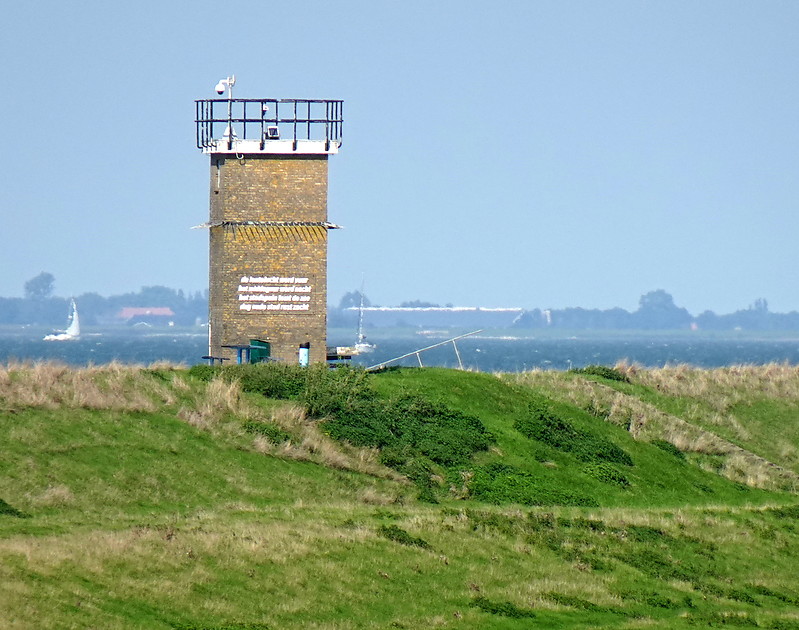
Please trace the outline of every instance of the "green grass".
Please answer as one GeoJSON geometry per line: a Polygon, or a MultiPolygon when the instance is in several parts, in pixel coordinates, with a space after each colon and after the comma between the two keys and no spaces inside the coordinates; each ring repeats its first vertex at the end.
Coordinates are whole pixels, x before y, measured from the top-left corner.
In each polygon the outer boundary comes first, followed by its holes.
{"type": "MultiPolygon", "coordinates": [[[[553,400],[549,403],[552,410],[572,427],[584,434],[617,446],[630,456],[634,465],[618,468],[630,484],[604,483],[586,468],[582,454],[554,447],[548,443],[528,438],[513,425],[517,420],[528,416],[528,406],[540,399],[540,395],[530,388],[522,387],[487,374],[462,372],[442,369],[404,369],[380,374],[376,379],[376,387],[383,395],[390,396],[402,392],[419,394],[463,412],[478,417],[496,438],[496,449],[475,458],[476,463],[485,465],[496,463],[512,467],[537,479],[540,487],[569,494],[577,490],[594,498],[602,505],[631,506],[676,506],[727,503],[734,505],[778,500],[778,495],[753,488],[744,488],[696,466],[686,466],[673,455],[649,443],[635,441],[626,430],[597,418],[575,406],[553,400]]],[[[563,378],[576,378],[564,373],[563,378]]]]}
{"type": "MultiPolygon", "coordinates": [[[[365,395],[392,409],[393,401],[413,396],[427,402],[432,417],[477,419],[493,439],[487,450],[474,450],[470,458],[432,460],[430,484],[438,504],[418,501],[415,486],[379,464],[375,452],[344,445],[324,435],[325,421],[297,412],[304,385],[275,389],[275,381],[257,380],[293,400],[275,400],[168,370],[115,375],[101,371],[74,379],[76,389],[93,379],[114,395],[102,399],[70,398],[68,403],[30,397],[34,376],[16,373],[0,383],[0,625],[5,628],[237,628],[687,628],[728,625],[768,628],[797,628],[799,593],[794,575],[799,558],[799,511],[796,494],[740,486],[661,446],[633,440],[628,431],[563,400],[555,400],[538,390],[489,375],[435,369],[387,371],[366,379],[365,395]],[[513,427],[543,395],[551,413],[580,438],[613,445],[628,455],[633,465],[583,457],[556,439],[537,440],[513,427]],[[147,405],[127,389],[147,392],[147,405]],[[569,497],[589,497],[589,504],[565,500],[569,497]]],[[[410,427],[431,441],[424,414],[410,427]]],[[[52,393],[69,374],[43,377],[52,393]]],[[[412,453],[422,459],[427,445],[412,453]]]]}

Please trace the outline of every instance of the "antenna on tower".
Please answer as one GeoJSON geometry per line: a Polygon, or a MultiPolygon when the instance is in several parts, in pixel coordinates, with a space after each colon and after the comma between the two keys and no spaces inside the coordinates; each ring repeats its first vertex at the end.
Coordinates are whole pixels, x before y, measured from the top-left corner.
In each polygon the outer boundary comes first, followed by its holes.
{"type": "Polygon", "coordinates": [[[236,137],[235,130],[232,123],[232,108],[233,104],[232,93],[232,89],[235,84],[235,75],[222,79],[216,84],[215,89],[218,94],[222,95],[227,88],[228,92],[228,123],[224,135],[227,139],[228,149],[232,149],[233,141],[236,137]]]}

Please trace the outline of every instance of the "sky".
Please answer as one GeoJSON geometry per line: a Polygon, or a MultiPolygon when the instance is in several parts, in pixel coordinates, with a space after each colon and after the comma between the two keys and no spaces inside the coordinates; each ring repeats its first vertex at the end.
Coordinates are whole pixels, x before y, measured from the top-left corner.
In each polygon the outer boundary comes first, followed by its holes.
{"type": "Polygon", "coordinates": [[[25,281],[44,271],[54,274],[56,295],[118,294],[157,284],[193,292],[208,288],[208,233],[190,228],[208,220],[209,159],[195,147],[194,99],[214,98],[217,80],[235,73],[237,98],[316,98],[345,100],[341,153],[330,158],[329,219],[346,229],[330,232],[328,302],[362,286],[373,304],[392,305],[415,299],[466,306],[624,308],[635,311],[641,294],[662,288],[691,313],[736,311],[764,297],[773,312],[799,311],[799,176],[799,36],[799,2],[764,0],[577,1],[363,0],[226,3],[205,1],[65,2],[31,0],[5,5],[0,30],[0,61],[6,86],[0,104],[5,159],[0,172],[0,296],[22,296],[25,281]]]}

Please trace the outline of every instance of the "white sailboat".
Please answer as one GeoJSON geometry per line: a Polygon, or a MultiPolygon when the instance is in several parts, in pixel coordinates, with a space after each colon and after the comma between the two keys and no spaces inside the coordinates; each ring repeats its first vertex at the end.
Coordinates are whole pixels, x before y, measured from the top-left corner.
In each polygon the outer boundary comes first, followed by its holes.
{"type": "Polygon", "coordinates": [[[47,335],[42,339],[45,341],[67,341],[80,339],[80,326],[78,313],[75,301],[72,298],[71,303],[71,312],[68,321],[69,322],[66,330],[47,335]]]}
{"type": "Polygon", "coordinates": [[[360,297],[359,316],[356,343],[351,346],[339,346],[335,348],[336,354],[339,356],[350,357],[370,353],[378,346],[367,341],[363,329],[363,313],[364,305],[363,282],[362,283],[360,297]]]}
{"type": "Polygon", "coordinates": [[[376,349],[376,345],[368,342],[363,331],[363,313],[364,303],[363,284],[362,286],[360,296],[359,319],[357,339],[356,343],[354,347],[355,351],[354,354],[364,354],[369,353],[376,349]]]}

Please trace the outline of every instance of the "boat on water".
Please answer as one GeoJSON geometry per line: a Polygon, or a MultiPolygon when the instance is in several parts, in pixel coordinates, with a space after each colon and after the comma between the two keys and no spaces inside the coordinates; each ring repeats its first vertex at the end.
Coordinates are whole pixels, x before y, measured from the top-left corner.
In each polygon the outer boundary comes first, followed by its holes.
{"type": "Polygon", "coordinates": [[[365,337],[359,337],[359,342],[354,345],[354,352],[351,354],[358,355],[365,354],[373,352],[377,347],[376,345],[371,343],[367,342],[365,337]]]}
{"type": "Polygon", "coordinates": [[[45,341],[70,341],[80,339],[80,326],[78,313],[75,301],[72,298],[70,307],[71,311],[68,320],[68,325],[65,330],[46,335],[43,339],[45,341]]]}
{"type": "Polygon", "coordinates": [[[337,347],[335,352],[339,355],[348,356],[354,356],[371,353],[378,347],[374,344],[368,342],[363,329],[363,315],[364,303],[363,286],[361,287],[360,297],[359,316],[356,343],[351,346],[337,347]]]}
{"type": "Polygon", "coordinates": [[[367,341],[363,328],[363,315],[364,301],[363,288],[362,288],[360,297],[359,318],[357,337],[356,345],[354,345],[355,353],[353,354],[366,354],[371,352],[376,349],[377,346],[367,341]]]}

